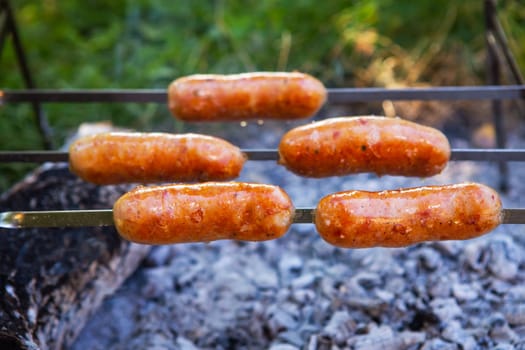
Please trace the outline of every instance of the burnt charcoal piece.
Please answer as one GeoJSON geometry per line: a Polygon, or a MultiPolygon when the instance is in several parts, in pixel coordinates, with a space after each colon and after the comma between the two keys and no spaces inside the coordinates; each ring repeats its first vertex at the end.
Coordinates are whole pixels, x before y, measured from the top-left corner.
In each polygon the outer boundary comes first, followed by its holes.
{"type": "MultiPolygon", "coordinates": [[[[149,246],[132,244],[121,239],[112,227],[94,227],[90,228],[61,228],[10,230],[0,229],[0,349],[56,349],[69,347],[88,319],[100,305],[104,297],[114,292],[135,269],[149,251],[149,246]]],[[[99,187],[82,181],[70,173],[66,164],[43,166],[0,197],[0,211],[34,210],[87,209],[111,208],[113,203],[130,186],[115,186],[99,187]]]]}
{"type": "Polygon", "coordinates": [[[433,325],[439,323],[439,319],[435,314],[428,310],[417,310],[414,315],[412,320],[408,326],[409,329],[413,331],[419,331],[425,328],[426,325],[433,325]]]}

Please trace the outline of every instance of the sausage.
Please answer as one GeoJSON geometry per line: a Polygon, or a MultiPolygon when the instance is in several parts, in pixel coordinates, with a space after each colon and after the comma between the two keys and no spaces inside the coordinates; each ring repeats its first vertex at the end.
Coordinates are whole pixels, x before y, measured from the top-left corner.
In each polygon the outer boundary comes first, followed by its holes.
{"type": "Polygon", "coordinates": [[[224,140],[209,136],[194,134],[185,134],[177,135],[162,133],[119,133],[97,134],[78,139],[69,147],[69,164],[71,171],[86,181],[101,185],[136,182],[144,183],[168,181],[203,181],[212,180],[216,181],[229,180],[237,177],[241,171],[246,158],[240,149],[224,140]]]}
{"type": "Polygon", "coordinates": [[[413,188],[378,192],[356,191],[348,191],[329,195],[321,199],[316,209],[314,222],[318,231],[324,240],[336,246],[348,248],[391,247],[401,247],[425,241],[446,240],[462,240],[477,237],[492,230],[502,222],[502,207],[500,198],[494,190],[482,184],[466,183],[454,185],[413,188]]]}
{"type": "Polygon", "coordinates": [[[173,115],[182,120],[189,121],[224,121],[258,119],[296,119],[307,118],[315,114],[325,102],[327,93],[323,84],[315,78],[306,74],[295,72],[256,72],[232,75],[193,75],[177,79],[171,83],[168,89],[168,106],[173,115]]]}
{"type": "Polygon", "coordinates": [[[446,137],[438,130],[398,118],[392,118],[368,116],[369,117],[347,117],[333,118],[292,129],[282,137],[279,147],[279,163],[294,173],[303,176],[317,178],[367,172],[372,172],[378,175],[398,175],[423,177],[435,175],[443,170],[450,157],[450,146],[446,137]]]}
{"type": "Polygon", "coordinates": [[[148,244],[167,244],[193,242],[205,242],[223,239],[231,239],[253,241],[260,241],[278,238],[285,234],[291,225],[294,213],[294,207],[288,195],[277,186],[259,184],[210,182],[202,184],[181,184],[150,187],[138,187],[119,198],[114,205],[113,212],[116,229],[123,238],[134,242],[148,244]]]}

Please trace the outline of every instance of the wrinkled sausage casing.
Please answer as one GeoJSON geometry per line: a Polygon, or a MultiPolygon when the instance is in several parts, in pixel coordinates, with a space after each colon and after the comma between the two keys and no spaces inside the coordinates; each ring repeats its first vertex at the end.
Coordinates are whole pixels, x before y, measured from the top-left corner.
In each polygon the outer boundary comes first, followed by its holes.
{"type": "Polygon", "coordinates": [[[425,187],[377,192],[355,191],[342,192],[326,196],[318,204],[315,215],[315,224],[318,231],[325,241],[336,246],[349,248],[388,247],[401,247],[425,241],[448,240],[462,240],[477,237],[492,230],[501,223],[502,210],[500,198],[494,190],[481,184],[467,183],[454,185],[425,187]]]}
{"type": "Polygon", "coordinates": [[[230,75],[194,75],[180,78],[171,83],[168,89],[168,106],[174,116],[184,121],[215,121],[265,119],[298,119],[311,117],[321,108],[326,99],[326,89],[320,81],[309,75],[296,72],[258,72],[230,75]]]}
{"type": "Polygon", "coordinates": [[[294,208],[289,196],[277,186],[258,184],[209,182],[211,183],[184,185],[171,185],[152,187],[140,187],[122,196],[115,204],[113,209],[116,229],[122,237],[134,242],[148,244],[166,244],[192,242],[205,242],[223,239],[258,241],[275,239],[285,234],[291,225],[294,213],[294,208]]]}
{"type": "Polygon", "coordinates": [[[292,129],[283,136],[279,145],[280,163],[296,174],[308,177],[318,177],[338,176],[357,173],[370,172],[380,175],[395,175],[425,177],[435,175],[444,169],[450,157],[450,146],[446,137],[438,130],[398,118],[370,117],[349,117],[333,118],[292,129]]]}
{"type": "Polygon", "coordinates": [[[104,133],[81,138],[74,142],[69,148],[70,166],[71,171],[87,181],[98,184],[143,183],[170,181],[206,181],[210,180],[219,181],[234,179],[239,175],[246,159],[240,149],[224,140],[209,136],[194,134],[185,134],[177,135],[161,133],[104,133]]]}

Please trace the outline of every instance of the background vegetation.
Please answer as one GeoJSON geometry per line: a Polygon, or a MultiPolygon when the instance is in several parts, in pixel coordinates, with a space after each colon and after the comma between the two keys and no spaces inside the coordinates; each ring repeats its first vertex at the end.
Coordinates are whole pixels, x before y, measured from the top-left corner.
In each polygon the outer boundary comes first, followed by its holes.
{"type": "MultiPolygon", "coordinates": [[[[260,0],[171,1],[161,0],[67,1],[49,0],[41,1],[20,0],[12,1],[31,68],[40,88],[165,88],[175,77],[195,73],[229,73],[259,70],[298,70],[308,72],[318,77],[328,86],[410,86],[422,84],[443,85],[483,84],[484,80],[485,56],[482,0],[452,1],[368,0],[294,1],[260,0]]],[[[184,126],[178,125],[163,105],[125,104],[47,104],[45,109],[54,131],[54,142],[59,145],[81,122],[110,120],[115,124],[142,130],[182,130],[184,126]]],[[[0,149],[40,149],[42,145],[28,104],[0,106],[0,149]]],[[[522,71],[525,66],[525,6],[518,1],[499,0],[498,12],[522,71]]],[[[23,88],[12,45],[7,41],[0,60],[0,88],[23,88]]],[[[4,189],[28,167],[23,165],[0,166],[0,190],[4,189]]]]}

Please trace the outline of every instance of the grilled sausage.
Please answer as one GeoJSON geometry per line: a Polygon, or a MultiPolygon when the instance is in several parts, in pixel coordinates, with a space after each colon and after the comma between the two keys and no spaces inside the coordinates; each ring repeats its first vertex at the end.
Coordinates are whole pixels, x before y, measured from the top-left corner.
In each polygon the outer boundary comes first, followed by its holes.
{"type": "Polygon", "coordinates": [[[195,242],[205,242],[223,239],[231,239],[253,241],[272,240],[285,234],[292,222],[294,211],[293,205],[287,194],[277,186],[242,183],[211,183],[184,185],[172,185],[152,187],[139,187],[119,198],[113,207],[115,227],[122,237],[134,242],[149,244],[165,244],[195,242]]]}
{"type": "Polygon", "coordinates": [[[338,176],[356,173],[373,172],[379,175],[396,175],[424,177],[434,175],[442,171],[450,158],[450,146],[446,137],[439,131],[435,129],[397,118],[371,117],[348,117],[334,118],[295,128],[286,133],[281,140],[279,147],[279,163],[298,175],[309,177],[317,177],[338,176]]]}
{"type": "Polygon", "coordinates": [[[342,192],[326,196],[319,203],[315,212],[315,226],[324,240],[336,246],[349,248],[386,247],[401,247],[425,241],[446,240],[462,240],[476,237],[492,230],[501,223],[502,209],[500,198],[494,190],[484,185],[472,183],[454,185],[425,187],[377,192],[355,191],[342,192]]]}
{"type": "Polygon", "coordinates": [[[212,180],[216,181],[229,180],[238,176],[245,162],[245,157],[240,149],[224,140],[209,136],[194,134],[177,135],[161,133],[103,133],[80,138],[71,145],[69,150],[70,164],[71,171],[87,181],[99,184],[111,184],[137,182],[143,183],[169,181],[203,181],[212,180]]]}
{"type": "Polygon", "coordinates": [[[315,114],[319,110],[326,100],[326,89],[320,81],[309,75],[296,72],[291,73],[283,72],[257,72],[232,75],[194,75],[180,78],[171,83],[168,90],[168,106],[174,116],[185,121],[214,121],[264,119],[296,119],[307,118],[315,114]]]}

